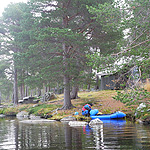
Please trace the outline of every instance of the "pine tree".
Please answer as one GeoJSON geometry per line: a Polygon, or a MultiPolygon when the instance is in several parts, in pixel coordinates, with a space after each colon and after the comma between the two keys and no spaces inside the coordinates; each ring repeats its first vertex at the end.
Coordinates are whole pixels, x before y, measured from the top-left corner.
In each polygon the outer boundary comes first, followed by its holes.
{"type": "Polygon", "coordinates": [[[36,0],[31,0],[31,5],[35,14],[35,18],[37,19],[37,26],[36,39],[38,42],[31,48],[33,48],[40,52],[41,60],[46,59],[47,61],[47,68],[44,69],[51,71],[51,78],[63,78],[64,88],[64,104],[63,109],[69,109],[72,107],[70,95],[70,84],[72,79],[78,77],[78,76],[85,65],[86,59],[85,55],[89,50],[89,43],[87,39],[87,35],[90,34],[90,30],[93,20],[87,9],[85,5],[93,5],[97,3],[97,1],[89,1],[85,0],[81,1],[75,0],[74,1],[70,0],[61,0],[56,1],[50,0],[46,1],[36,0]]]}
{"type": "MultiPolygon", "coordinates": [[[[16,56],[26,50],[27,46],[25,44],[26,40],[25,42],[20,42],[20,39],[29,38],[25,32],[25,29],[27,29],[29,24],[29,20],[27,19],[30,19],[30,26],[31,24],[32,14],[30,13],[29,8],[25,3],[15,3],[13,4],[9,4],[8,6],[3,13],[3,15],[1,19],[1,23],[0,30],[2,40],[1,45],[1,49],[2,55],[5,55],[10,56],[9,59],[12,64],[13,68],[12,72],[14,81],[14,91],[13,89],[14,104],[17,104],[18,102],[18,75],[21,74],[22,74],[22,70],[19,70],[17,58],[16,56]]],[[[21,65],[20,63],[20,67],[21,69],[21,65]]]]}

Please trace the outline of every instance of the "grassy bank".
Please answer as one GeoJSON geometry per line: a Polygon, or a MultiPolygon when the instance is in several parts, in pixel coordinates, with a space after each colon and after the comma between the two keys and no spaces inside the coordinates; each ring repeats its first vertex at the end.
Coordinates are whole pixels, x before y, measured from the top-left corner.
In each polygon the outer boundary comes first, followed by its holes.
{"type": "Polygon", "coordinates": [[[50,118],[48,119],[54,119],[59,120],[65,117],[74,115],[75,112],[78,112],[79,114],[78,116],[74,116],[79,120],[85,119],[81,114],[81,110],[84,104],[89,103],[93,103],[92,109],[98,109],[99,111],[100,112],[104,114],[112,113],[116,111],[121,111],[127,114],[127,116],[131,115],[135,113],[135,108],[138,107],[134,105],[132,106],[127,106],[119,101],[116,100],[111,97],[113,97],[118,94],[117,93],[117,92],[113,90],[105,90],[107,91],[88,92],[79,92],[78,96],[80,97],[77,99],[72,100],[72,104],[76,107],[69,110],[57,110],[57,108],[61,108],[63,105],[63,95],[56,95],[58,96],[57,99],[52,100],[45,103],[38,102],[40,103],[36,104],[21,104],[17,106],[14,107],[12,106],[6,108],[0,109],[0,114],[11,115],[16,115],[18,112],[25,111],[29,112],[29,114],[33,114],[39,116],[44,117],[46,116],[50,118]]]}
{"type": "Polygon", "coordinates": [[[57,116],[58,117],[66,116],[74,114],[75,112],[79,112],[79,115],[81,115],[81,110],[84,104],[89,103],[93,103],[93,109],[98,109],[100,112],[105,113],[112,113],[112,112],[120,110],[121,111],[126,111],[127,109],[124,104],[120,103],[122,102],[117,101],[112,98],[115,94],[116,96],[116,92],[111,90],[112,91],[107,90],[109,91],[88,92],[79,92],[78,96],[80,97],[77,99],[72,100],[72,104],[76,107],[69,110],[58,110],[56,115],[54,115],[57,112],[53,111],[57,109],[57,108],[61,108],[63,104],[63,95],[57,95],[58,98],[44,103],[39,102],[38,104],[21,104],[15,107],[11,106],[7,108],[0,109],[0,114],[13,115],[14,115],[21,111],[26,111],[30,113],[28,114],[33,114],[42,116],[47,115],[53,115],[53,117],[53,118],[57,116]]]}

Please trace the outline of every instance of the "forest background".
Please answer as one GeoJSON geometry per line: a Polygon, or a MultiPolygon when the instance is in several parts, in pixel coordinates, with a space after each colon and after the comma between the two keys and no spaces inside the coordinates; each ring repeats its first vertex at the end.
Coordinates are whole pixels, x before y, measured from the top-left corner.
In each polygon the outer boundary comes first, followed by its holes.
{"type": "Polygon", "coordinates": [[[63,89],[64,93],[64,100],[62,109],[70,109],[72,106],[71,99],[76,98],[79,90],[94,87],[97,91],[96,73],[101,72],[110,73],[119,72],[120,78],[122,79],[126,78],[130,80],[128,74],[131,69],[138,67],[139,75],[136,83],[128,86],[126,84],[127,82],[123,80],[123,86],[131,88],[132,91],[137,90],[138,83],[141,83],[150,77],[150,54],[149,45],[150,41],[149,37],[150,27],[150,4],[149,0],[138,0],[130,1],[126,0],[122,1],[112,0],[109,1],[103,0],[34,0],[29,0],[28,3],[12,3],[5,9],[0,20],[0,99],[6,102],[11,100],[15,105],[18,104],[18,100],[26,96],[33,95],[41,96],[41,91],[47,92],[53,89],[63,89]]]}

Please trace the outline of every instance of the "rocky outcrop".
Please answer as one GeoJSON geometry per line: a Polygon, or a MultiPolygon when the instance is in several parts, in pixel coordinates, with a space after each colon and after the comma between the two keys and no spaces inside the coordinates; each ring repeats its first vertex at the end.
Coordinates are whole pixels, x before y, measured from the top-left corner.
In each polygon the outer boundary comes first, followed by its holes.
{"type": "Polygon", "coordinates": [[[89,123],[82,121],[69,121],[69,123],[68,124],[73,127],[80,126],[85,126],[89,123]]]}
{"type": "Polygon", "coordinates": [[[100,119],[96,118],[98,119],[91,120],[89,124],[89,126],[100,125],[104,124],[103,123],[100,119]]]}
{"type": "Polygon", "coordinates": [[[35,116],[37,115],[31,114],[29,116],[29,113],[25,111],[22,111],[20,112],[15,116],[19,119],[25,119],[38,120],[42,118],[39,116],[35,116]]]}
{"type": "Polygon", "coordinates": [[[50,120],[44,119],[40,119],[38,120],[23,120],[19,122],[22,123],[33,124],[37,124],[48,123],[55,122],[55,120],[50,120]]]}
{"type": "Polygon", "coordinates": [[[67,116],[69,117],[66,117],[60,120],[61,121],[76,121],[76,118],[71,116],[67,116]]]}
{"type": "Polygon", "coordinates": [[[4,116],[6,115],[1,114],[0,113],[0,118],[6,117],[4,116]]]}
{"type": "Polygon", "coordinates": [[[41,119],[41,116],[37,116],[33,114],[30,114],[29,119],[33,120],[37,120],[41,119]]]}
{"type": "Polygon", "coordinates": [[[39,102],[41,100],[34,100],[34,97],[24,97],[23,100],[19,100],[18,103],[21,104],[31,104],[29,103],[35,104],[39,102]]]}
{"type": "Polygon", "coordinates": [[[135,118],[139,118],[141,119],[136,119],[136,123],[137,122],[141,124],[145,124],[144,125],[150,124],[150,110],[147,104],[143,103],[141,103],[137,108],[135,114],[135,118]]]}
{"type": "Polygon", "coordinates": [[[41,99],[42,102],[43,100],[43,102],[51,100],[56,98],[58,97],[54,94],[56,93],[50,92],[46,92],[41,99]]]}
{"type": "Polygon", "coordinates": [[[16,116],[18,118],[28,118],[29,117],[29,113],[25,111],[23,111],[19,112],[16,116]]]}

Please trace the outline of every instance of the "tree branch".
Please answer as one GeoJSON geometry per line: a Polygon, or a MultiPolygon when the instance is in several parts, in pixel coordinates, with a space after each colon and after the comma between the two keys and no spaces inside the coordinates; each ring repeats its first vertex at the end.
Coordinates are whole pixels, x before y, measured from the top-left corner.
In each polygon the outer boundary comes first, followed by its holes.
{"type": "Polygon", "coordinates": [[[0,32],[1,34],[10,40],[13,41],[13,39],[9,37],[9,36],[4,33],[0,32]]]}
{"type": "Polygon", "coordinates": [[[147,29],[145,30],[133,41],[132,42],[131,44],[130,42],[130,46],[140,37],[147,31],[147,29]]]}
{"type": "Polygon", "coordinates": [[[79,34],[84,32],[91,24],[93,21],[92,19],[87,25],[87,26],[80,31],[79,34]]]}
{"type": "Polygon", "coordinates": [[[47,54],[53,54],[59,56],[63,56],[63,53],[57,52],[51,52],[47,54]]]}
{"type": "Polygon", "coordinates": [[[134,48],[145,43],[150,41],[149,39],[147,40],[142,42],[127,49],[118,53],[110,55],[113,56],[115,56],[120,54],[125,53],[133,48],[134,48]]]}

